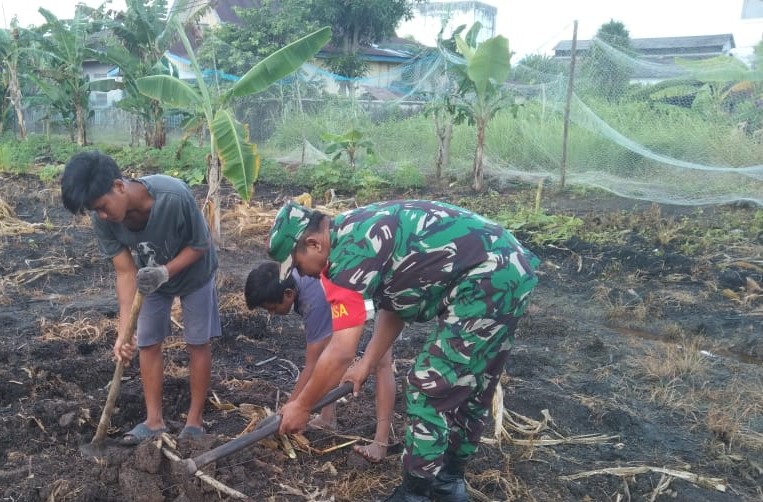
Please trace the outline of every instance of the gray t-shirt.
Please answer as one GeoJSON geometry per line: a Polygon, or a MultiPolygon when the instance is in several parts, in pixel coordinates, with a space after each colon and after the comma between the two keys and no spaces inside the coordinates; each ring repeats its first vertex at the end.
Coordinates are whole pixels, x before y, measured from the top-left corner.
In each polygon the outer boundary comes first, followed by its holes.
{"type": "Polygon", "coordinates": [[[294,311],[302,316],[307,344],[313,344],[333,334],[330,307],[326,299],[325,294],[319,279],[307,276],[302,276],[295,270],[291,273],[296,283],[297,298],[294,307],[294,311]]]}
{"type": "Polygon", "coordinates": [[[144,185],[154,200],[146,225],[142,230],[134,232],[126,228],[123,224],[110,222],[98,218],[96,213],[92,212],[91,216],[101,251],[109,258],[113,258],[125,247],[131,250],[137,267],[165,265],[185,247],[207,250],[202,257],[173,277],[156,291],[162,294],[180,296],[192,293],[211,279],[218,265],[215,247],[205,220],[188,186],[178,179],[164,175],[150,175],[136,180],[144,185]]]}

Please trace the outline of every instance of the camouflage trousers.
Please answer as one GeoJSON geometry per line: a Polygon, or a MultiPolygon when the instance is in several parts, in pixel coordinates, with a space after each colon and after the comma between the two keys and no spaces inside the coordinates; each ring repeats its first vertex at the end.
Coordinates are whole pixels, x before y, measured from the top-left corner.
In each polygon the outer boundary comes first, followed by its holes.
{"type": "Polygon", "coordinates": [[[403,459],[403,471],[419,477],[433,478],[442,466],[444,454],[466,459],[475,452],[483,432],[494,392],[505,365],[518,321],[527,306],[529,295],[537,283],[535,273],[524,273],[512,266],[498,268],[486,266],[468,275],[451,290],[435,329],[429,336],[407,376],[406,404],[409,423],[405,435],[403,459]]]}

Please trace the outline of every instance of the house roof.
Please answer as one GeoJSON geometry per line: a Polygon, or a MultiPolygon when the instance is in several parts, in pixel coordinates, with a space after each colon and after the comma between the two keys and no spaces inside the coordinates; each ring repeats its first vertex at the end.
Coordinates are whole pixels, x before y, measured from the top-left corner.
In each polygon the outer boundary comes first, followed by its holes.
{"type": "MultiPolygon", "coordinates": [[[[361,47],[358,52],[366,61],[399,63],[409,61],[428,48],[417,42],[402,37],[393,37],[370,47],[361,47]]],[[[221,23],[241,24],[241,19],[235,14],[235,8],[254,8],[260,4],[260,0],[217,0],[211,7],[221,23]]],[[[202,29],[196,26],[186,26],[185,30],[193,48],[196,49],[201,44],[202,29]]],[[[180,42],[176,42],[170,49],[170,53],[183,57],[189,56],[180,42]]],[[[319,51],[318,57],[329,57],[340,52],[330,44],[319,51]]],[[[199,9],[207,4],[199,3],[199,9]]]]}
{"type": "MultiPolygon", "coordinates": [[[[732,33],[713,35],[673,37],[631,39],[631,48],[641,56],[633,67],[632,79],[661,79],[680,77],[686,74],[686,70],[676,65],[675,61],[677,57],[684,59],[705,59],[730,54],[730,50],[736,47],[732,33]]],[[[558,43],[555,47],[555,58],[562,59],[570,59],[572,41],[565,40],[558,43]]],[[[576,53],[585,54],[592,46],[592,40],[582,40],[577,42],[576,53]]]]}
{"type": "Polygon", "coordinates": [[[213,7],[221,21],[225,23],[234,23],[238,24],[240,21],[233,8],[253,8],[260,5],[258,0],[217,0],[217,4],[213,7]]]}
{"type": "MultiPolygon", "coordinates": [[[[736,47],[732,34],[718,34],[715,35],[667,37],[653,38],[637,38],[631,39],[631,47],[635,50],[646,54],[651,53],[664,53],[665,51],[684,52],[688,51],[695,52],[703,50],[715,50],[719,52],[736,47]]],[[[572,40],[562,40],[552,49],[558,54],[571,52],[572,46],[572,40]]],[[[577,52],[590,50],[592,40],[578,40],[576,48],[577,52]]]]}
{"type": "MultiPolygon", "coordinates": [[[[241,24],[241,20],[235,13],[235,8],[253,8],[259,6],[259,0],[215,0],[209,1],[193,0],[188,5],[188,11],[184,17],[190,17],[200,10],[205,8],[211,4],[210,9],[219,20],[223,23],[241,24]]],[[[194,50],[200,47],[203,27],[195,24],[193,25],[185,25],[185,31],[191,45],[194,50]]],[[[180,41],[176,41],[169,49],[171,53],[183,57],[189,56],[180,41]]],[[[175,1],[169,11],[175,8],[175,1]]]]}
{"type": "MultiPolygon", "coordinates": [[[[421,44],[397,37],[386,40],[368,47],[359,47],[358,54],[367,61],[382,62],[406,62],[416,57],[429,48],[421,44]],[[405,41],[405,44],[401,44],[400,41],[405,41]]],[[[335,55],[340,54],[340,50],[332,44],[328,44],[322,48],[317,57],[327,58],[335,55]]]]}

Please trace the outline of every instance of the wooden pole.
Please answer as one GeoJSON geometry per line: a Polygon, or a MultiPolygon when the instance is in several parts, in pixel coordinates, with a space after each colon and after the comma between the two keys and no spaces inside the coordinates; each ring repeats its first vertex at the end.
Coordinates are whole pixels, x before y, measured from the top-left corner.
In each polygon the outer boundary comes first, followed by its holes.
{"type": "Polygon", "coordinates": [[[578,21],[576,19],[573,24],[573,34],[571,50],[571,57],[566,98],[563,123],[563,137],[561,163],[560,167],[561,179],[561,188],[565,189],[566,177],[567,157],[569,129],[569,119],[573,89],[576,58],[577,36],[578,21]]]}

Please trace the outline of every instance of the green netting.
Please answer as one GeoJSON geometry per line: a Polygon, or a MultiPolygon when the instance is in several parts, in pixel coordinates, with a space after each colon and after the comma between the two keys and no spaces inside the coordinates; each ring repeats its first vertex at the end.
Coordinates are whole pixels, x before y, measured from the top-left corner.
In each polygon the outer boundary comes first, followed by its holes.
{"type": "MultiPolygon", "coordinates": [[[[763,204],[763,127],[759,100],[763,96],[760,75],[729,57],[703,61],[669,61],[658,63],[640,58],[595,40],[598,51],[578,61],[571,102],[565,177],[567,184],[595,187],[626,197],[675,204],[709,204],[745,200],[763,204]]],[[[351,126],[364,130],[378,147],[374,161],[377,168],[391,170],[413,165],[431,176],[437,147],[433,118],[422,114],[428,103],[444,98],[455,84],[446,71],[459,55],[434,50],[395,70],[348,82],[355,93],[350,97],[319,98],[320,103],[276,124],[264,142],[278,148],[300,148],[304,139],[322,149],[321,130],[339,134],[351,126]]],[[[509,110],[500,112],[491,121],[486,135],[485,163],[489,187],[521,180],[561,181],[564,118],[569,63],[538,57],[513,65],[511,79],[504,89],[522,103],[515,117],[509,110]]],[[[474,155],[475,130],[467,124],[455,125],[446,176],[468,179],[474,155]]],[[[348,80],[315,67],[310,70],[313,81],[336,82],[348,80]]]]}

